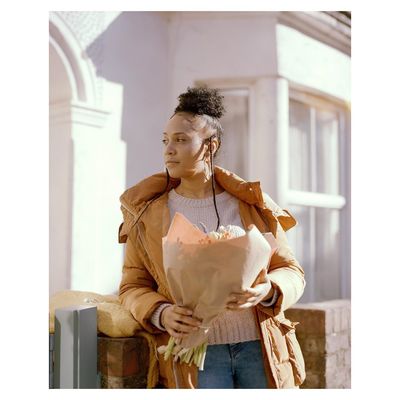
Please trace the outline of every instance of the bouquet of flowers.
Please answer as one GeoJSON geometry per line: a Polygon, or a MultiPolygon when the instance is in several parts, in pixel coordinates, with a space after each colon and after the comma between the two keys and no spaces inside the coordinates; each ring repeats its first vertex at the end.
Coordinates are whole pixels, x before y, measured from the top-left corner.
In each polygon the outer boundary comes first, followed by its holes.
{"type": "Polygon", "coordinates": [[[181,214],[176,212],[166,237],[162,238],[163,256],[163,261],[170,292],[176,304],[193,309],[193,317],[203,321],[199,330],[191,333],[184,338],[175,339],[171,337],[167,345],[158,347],[159,353],[164,354],[164,360],[173,355],[175,361],[179,360],[190,364],[194,363],[203,371],[207,342],[207,334],[213,320],[224,311],[230,293],[243,290],[252,286],[256,279],[262,271],[266,272],[271,257],[276,248],[275,237],[270,233],[261,233],[253,223],[246,232],[237,226],[220,227],[217,232],[204,233],[181,214]]]}

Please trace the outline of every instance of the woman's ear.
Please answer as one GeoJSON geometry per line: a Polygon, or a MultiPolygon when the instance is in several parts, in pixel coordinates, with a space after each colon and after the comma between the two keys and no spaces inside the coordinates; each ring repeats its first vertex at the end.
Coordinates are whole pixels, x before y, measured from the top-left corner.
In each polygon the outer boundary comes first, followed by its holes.
{"type": "Polygon", "coordinates": [[[211,145],[213,158],[215,155],[215,154],[217,151],[219,147],[219,142],[217,138],[215,137],[213,137],[212,140],[211,145]]]}
{"type": "Polygon", "coordinates": [[[206,150],[205,155],[206,157],[210,157],[210,149],[211,147],[213,158],[219,146],[219,142],[217,138],[215,137],[211,137],[211,145],[210,142],[210,138],[205,139],[204,142],[206,145],[206,150]]]}

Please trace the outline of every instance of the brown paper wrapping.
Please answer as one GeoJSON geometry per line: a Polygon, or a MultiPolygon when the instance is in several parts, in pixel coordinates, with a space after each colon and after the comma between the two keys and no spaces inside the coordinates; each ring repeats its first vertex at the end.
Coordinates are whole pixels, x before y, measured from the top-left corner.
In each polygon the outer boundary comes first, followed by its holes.
{"type": "Polygon", "coordinates": [[[176,304],[193,309],[193,317],[203,320],[199,331],[191,333],[180,341],[181,346],[188,348],[197,346],[205,342],[212,320],[225,310],[228,297],[232,293],[250,288],[262,269],[267,270],[271,256],[276,248],[275,239],[271,233],[262,234],[255,225],[250,225],[244,236],[223,240],[217,240],[211,243],[203,244],[198,242],[208,236],[195,226],[180,213],[176,213],[172,221],[167,236],[162,238],[163,256],[163,262],[170,292],[176,304]]]}

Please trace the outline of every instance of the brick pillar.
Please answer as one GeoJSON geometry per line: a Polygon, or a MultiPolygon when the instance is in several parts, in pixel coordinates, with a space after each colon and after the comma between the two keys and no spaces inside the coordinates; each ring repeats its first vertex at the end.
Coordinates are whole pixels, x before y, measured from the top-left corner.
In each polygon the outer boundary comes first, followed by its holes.
{"type": "Polygon", "coordinates": [[[98,368],[101,375],[101,388],[146,388],[147,384],[147,376],[149,365],[149,350],[147,340],[143,337],[115,338],[98,336],[98,368]]]}
{"type": "Polygon", "coordinates": [[[351,388],[351,351],[350,300],[334,300],[319,303],[297,304],[292,308],[286,311],[285,314],[290,320],[301,322],[296,328],[296,335],[298,339],[304,355],[307,377],[301,388],[351,388]]]}

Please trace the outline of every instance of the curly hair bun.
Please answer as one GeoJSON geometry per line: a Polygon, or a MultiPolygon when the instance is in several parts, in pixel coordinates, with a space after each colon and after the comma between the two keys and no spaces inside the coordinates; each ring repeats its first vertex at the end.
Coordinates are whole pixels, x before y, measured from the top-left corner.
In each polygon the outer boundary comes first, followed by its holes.
{"type": "Polygon", "coordinates": [[[179,105],[175,108],[175,113],[180,112],[188,112],[200,115],[205,114],[218,119],[222,117],[225,111],[222,101],[224,97],[219,94],[218,90],[205,87],[198,87],[192,88],[188,87],[186,92],[179,95],[179,105]]]}

